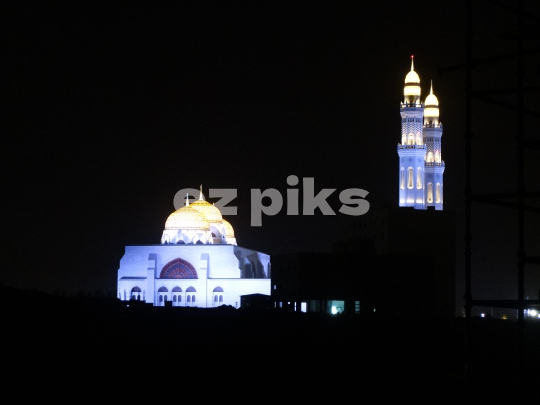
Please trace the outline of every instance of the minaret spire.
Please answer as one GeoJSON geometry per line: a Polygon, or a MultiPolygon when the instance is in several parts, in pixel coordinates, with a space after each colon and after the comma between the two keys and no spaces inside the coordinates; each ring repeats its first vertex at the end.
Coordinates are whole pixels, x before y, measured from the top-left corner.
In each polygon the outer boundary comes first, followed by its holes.
{"type": "Polygon", "coordinates": [[[431,83],[430,90],[430,94],[433,94],[433,87],[432,80],[430,81],[431,83]]]}
{"type": "Polygon", "coordinates": [[[414,71],[414,55],[411,55],[411,71],[414,71]]]}
{"type": "Polygon", "coordinates": [[[187,193],[186,196],[186,206],[189,206],[189,193],[187,193]]]}
{"type": "Polygon", "coordinates": [[[204,200],[202,190],[202,183],[200,186],[200,193],[199,200],[202,200],[200,201],[204,200]]]}

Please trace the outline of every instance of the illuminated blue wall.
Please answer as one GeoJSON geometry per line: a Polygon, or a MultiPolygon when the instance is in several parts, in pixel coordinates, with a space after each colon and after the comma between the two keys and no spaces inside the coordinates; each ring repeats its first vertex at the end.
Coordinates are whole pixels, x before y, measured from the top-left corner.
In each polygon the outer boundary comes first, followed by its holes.
{"type": "Polygon", "coordinates": [[[122,300],[139,299],[158,306],[164,306],[166,301],[171,301],[173,306],[182,306],[211,307],[222,305],[240,306],[240,295],[259,293],[270,295],[270,257],[263,253],[233,245],[166,245],[149,245],[127,246],[118,271],[118,297],[122,300]]]}

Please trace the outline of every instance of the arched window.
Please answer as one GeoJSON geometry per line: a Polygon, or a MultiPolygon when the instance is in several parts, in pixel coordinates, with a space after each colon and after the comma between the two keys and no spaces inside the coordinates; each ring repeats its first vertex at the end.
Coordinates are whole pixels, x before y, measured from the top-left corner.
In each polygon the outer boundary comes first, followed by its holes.
{"type": "Polygon", "coordinates": [[[190,295],[187,295],[187,303],[190,303],[191,302],[190,297],[190,295]]]}
{"type": "Polygon", "coordinates": [[[432,183],[428,183],[427,201],[429,203],[433,203],[433,185],[432,183]]]}
{"type": "Polygon", "coordinates": [[[131,299],[134,300],[140,300],[141,289],[137,286],[136,286],[132,288],[131,293],[131,299]]]}
{"type": "Polygon", "coordinates": [[[420,135],[419,131],[416,136],[416,144],[418,145],[422,145],[422,140],[420,136],[420,135]]]}
{"type": "Polygon", "coordinates": [[[181,303],[182,301],[182,297],[180,294],[178,297],[178,302],[181,303]]]}
{"type": "Polygon", "coordinates": [[[214,302],[218,302],[218,296],[216,296],[218,295],[214,296],[214,302]]]}
{"type": "Polygon", "coordinates": [[[159,297],[159,302],[163,302],[163,297],[161,294],[159,297]]]}
{"type": "Polygon", "coordinates": [[[223,295],[221,295],[220,294],[219,299],[220,304],[223,303],[223,295]]]}
{"type": "Polygon", "coordinates": [[[195,302],[195,295],[192,295],[192,302],[195,302]]]}
{"type": "Polygon", "coordinates": [[[417,189],[422,189],[422,170],[419,166],[417,169],[417,189]]]}
{"type": "Polygon", "coordinates": [[[436,185],[436,203],[440,203],[441,201],[441,185],[442,184],[438,183],[436,185]]]}
{"type": "Polygon", "coordinates": [[[405,169],[402,167],[400,171],[400,187],[401,189],[405,189],[405,169]]]}
{"type": "Polygon", "coordinates": [[[435,161],[434,160],[433,154],[430,150],[430,152],[428,152],[427,157],[427,162],[431,163],[435,161]]]}
{"type": "Polygon", "coordinates": [[[414,145],[414,134],[411,132],[409,135],[408,141],[408,145],[414,145]]]}
{"type": "Polygon", "coordinates": [[[167,263],[163,268],[160,273],[159,278],[164,279],[194,279],[198,278],[198,276],[195,267],[190,263],[185,260],[180,258],[176,258],[167,263]]]}
{"type": "Polygon", "coordinates": [[[414,168],[410,167],[408,169],[408,188],[411,189],[413,188],[414,176],[413,169],[414,168]]]}
{"type": "Polygon", "coordinates": [[[177,300],[177,296],[175,295],[173,295],[173,302],[176,302],[177,300]]]}
{"type": "Polygon", "coordinates": [[[436,151],[435,154],[435,162],[437,163],[441,163],[441,160],[439,151],[436,151]]]}

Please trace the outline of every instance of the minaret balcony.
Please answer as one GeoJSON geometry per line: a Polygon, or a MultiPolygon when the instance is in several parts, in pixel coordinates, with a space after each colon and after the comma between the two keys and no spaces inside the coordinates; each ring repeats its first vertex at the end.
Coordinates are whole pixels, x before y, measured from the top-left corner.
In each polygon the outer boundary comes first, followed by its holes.
{"type": "Polygon", "coordinates": [[[444,167],[445,165],[445,163],[443,162],[425,162],[425,165],[426,167],[431,166],[440,166],[444,167]]]}
{"type": "Polygon", "coordinates": [[[398,150],[403,149],[426,149],[426,145],[404,145],[398,144],[398,150]]]}

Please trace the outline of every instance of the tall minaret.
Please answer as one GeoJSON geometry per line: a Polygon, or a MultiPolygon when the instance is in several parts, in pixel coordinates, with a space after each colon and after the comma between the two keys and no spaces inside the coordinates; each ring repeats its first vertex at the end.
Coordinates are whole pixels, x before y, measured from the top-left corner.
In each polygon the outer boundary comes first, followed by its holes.
{"type": "Polygon", "coordinates": [[[413,207],[416,209],[426,209],[426,203],[424,177],[424,169],[426,153],[426,145],[424,144],[423,127],[424,106],[421,101],[420,97],[421,93],[419,76],[414,70],[414,59],[411,55],[411,70],[407,75],[405,79],[404,94],[404,100],[401,104],[400,112],[402,121],[401,141],[398,145],[399,165],[399,207],[413,207]]]}
{"type": "Polygon", "coordinates": [[[424,142],[427,147],[427,152],[425,166],[425,199],[427,206],[434,206],[436,210],[443,210],[443,176],[445,165],[442,160],[441,151],[442,124],[439,120],[439,112],[438,99],[433,93],[433,85],[431,84],[430,94],[426,98],[424,112],[424,124],[423,128],[424,138],[424,142]]]}

